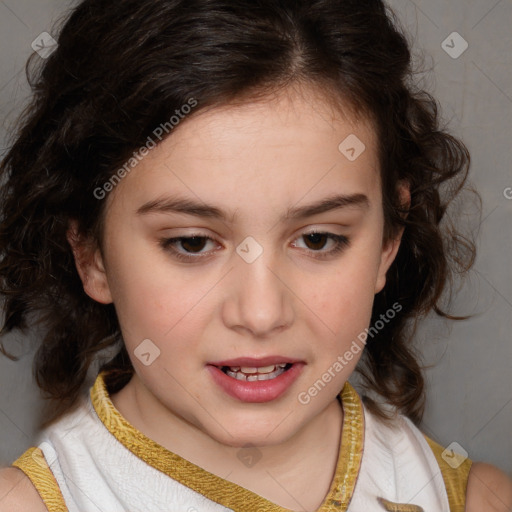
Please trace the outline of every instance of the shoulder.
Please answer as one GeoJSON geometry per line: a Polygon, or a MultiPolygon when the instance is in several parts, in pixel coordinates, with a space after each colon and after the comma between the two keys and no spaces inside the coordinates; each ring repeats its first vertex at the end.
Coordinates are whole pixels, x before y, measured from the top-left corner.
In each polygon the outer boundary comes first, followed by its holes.
{"type": "Polygon", "coordinates": [[[22,510],[28,512],[48,512],[46,507],[38,492],[30,480],[19,468],[13,467],[0,468],[0,512],[11,512],[14,510],[22,510]]]}
{"type": "Polygon", "coordinates": [[[496,467],[486,463],[480,462],[473,463],[469,474],[467,490],[466,508],[466,512],[480,512],[483,510],[490,512],[510,512],[512,509],[512,480],[501,470],[496,467]]]}

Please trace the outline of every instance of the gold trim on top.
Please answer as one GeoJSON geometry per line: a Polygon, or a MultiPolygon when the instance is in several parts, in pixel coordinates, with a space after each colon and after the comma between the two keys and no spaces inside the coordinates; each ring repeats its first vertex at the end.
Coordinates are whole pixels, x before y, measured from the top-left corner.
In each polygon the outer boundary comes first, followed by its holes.
{"type": "Polygon", "coordinates": [[[472,460],[468,458],[463,461],[457,468],[452,467],[442,456],[444,449],[441,445],[434,441],[425,434],[423,434],[434,454],[436,458],[442,474],[449,501],[450,512],[465,512],[467,486],[469,474],[472,464],[472,460]]]}
{"type": "MultiPolygon", "coordinates": [[[[211,473],[170,451],[146,436],[127,421],[115,407],[110,398],[104,379],[105,371],[100,373],[90,391],[90,395],[93,406],[100,419],[109,431],[113,435],[138,458],[180,483],[201,494],[210,500],[236,512],[256,511],[261,512],[293,512],[270,501],[247,489],[211,473]]],[[[363,407],[359,396],[350,383],[346,382],[340,395],[344,414],[340,448],[336,471],[328,495],[317,512],[345,512],[352,497],[361,463],[364,441],[364,418],[363,407]]]]}
{"type": "Polygon", "coordinates": [[[424,509],[418,505],[398,503],[392,502],[381,497],[377,497],[377,501],[389,512],[424,512],[424,509]]]}
{"type": "Polygon", "coordinates": [[[343,409],[343,423],[340,449],[336,471],[331,487],[326,499],[317,512],[333,512],[346,511],[353,495],[360,469],[364,445],[364,413],[361,398],[347,380],[339,396],[343,409]]]}
{"type": "Polygon", "coordinates": [[[48,465],[41,449],[37,447],[30,447],[17,459],[10,465],[16,467],[23,471],[35,487],[49,512],[69,512],[58,484],[51,470],[48,465]]]}

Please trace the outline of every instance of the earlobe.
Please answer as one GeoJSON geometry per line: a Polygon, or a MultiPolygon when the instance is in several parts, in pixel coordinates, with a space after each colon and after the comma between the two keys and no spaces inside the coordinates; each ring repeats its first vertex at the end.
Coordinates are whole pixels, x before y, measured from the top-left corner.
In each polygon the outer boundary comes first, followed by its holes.
{"type": "MultiPolygon", "coordinates": [[[[386,275],[388,270],[396,257],[400,246],[403,233],[405,228],[401,227],[396,234],[395,238],[388,240],[382,251],[378,273],[375,286],[375,294],[379,293],[384,287],[386,283],[386,275]]],[[[404,209],[409,209],[411,202],[410,186],[407,182],[401,181],[398,186],[400,201],[404,209]]],[[[405,213],[404,218],[408,215],[405,213]]]]}
{"type": "Polygon", "coordinates": [[[375,294],[379,293],[384,287],[386,283],[386,275],[389,268],[393,262],[396,256],[400,246],[402,233],[403,233],[403,227],[398,234],[396,238],[388,240],[387,245],[383,249],[382,253],[377,277],[375,285],[375,294]]]}
{"type": "Polygon", "coordinates": [[[85,240],[84,237],[79,234],[77,222],[73,220],[70,221],[67,233],[67,240],[71,247],[73,254],[76,268],[82,282],[85,293],[90,297],[96,301],[105,304],[113,303],[101,252],[97,245],[89,240],[85,240]]]}

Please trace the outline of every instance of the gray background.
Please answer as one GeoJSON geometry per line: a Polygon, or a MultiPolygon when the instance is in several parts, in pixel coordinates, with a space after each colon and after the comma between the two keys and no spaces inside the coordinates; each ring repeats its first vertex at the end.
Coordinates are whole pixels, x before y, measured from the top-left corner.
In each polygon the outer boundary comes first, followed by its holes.
{"type": "MultiPolygon", "coordinates": [[[[463,138],[472,155],[471,179],[483,198],[483,214],[480,220],[471,214],[463,216],[469,227],[480,226],[478,242],[479,253],[475,267],[456,300],[454,309],[457,314],[474,313],[472,320],[449,324],[436,318],[428,318],[418,333],[417,344],[424,354],[424,363],[436,365],[426,372],[428,383],[428,402],[422,429],[445,446],[456,442],[467,451],[473,460],[482,460],[494,464],[512,476],[512,281],[511,261],[512,247],[512,200],[506,197],[507,187],[512,187],[510,161],[512,106],[511,63],[512,57],[512,2],[508,0],[436,0],[424,1],[394,0],[390,3],[411,35],[417,57],[424,55],[424,64],[431,72],[420,76],[424,86],[440,100],[444,121],[454,134],[463,138]],[[468,42],[468,49],[457,58],[451,58],[440,45],[455,30],[468,42]]],[[[52,33],[52,25],[71,3],[60,0],[0,0],[0,117],[2,121],[0,141],[3,152],[7,144],[5,134],[26,98],[28,91],[24,74],[24,63],[32,51],[31,43],[43,30],[52,33]]],[[[6,346],[23,358],[17,363],[0,357],[0,465],[8,465],[30,445],[35,433],[35,421],[42,402],[31,375],[32,339],[16,334],[6,339],[6,346]]],[[[447,40],[454,52],[460,48],[459,42],[447,40]]]]}

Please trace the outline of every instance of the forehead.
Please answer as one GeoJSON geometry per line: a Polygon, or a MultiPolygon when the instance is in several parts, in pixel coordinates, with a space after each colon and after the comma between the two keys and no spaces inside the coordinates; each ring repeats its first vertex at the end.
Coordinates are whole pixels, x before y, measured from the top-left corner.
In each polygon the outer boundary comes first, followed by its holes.
{"type": "Polygon", "coordinates": [[[228,104],[207,108],[184,119],[167,140],[161,145],[160,149],[169,153],[174,149],[185,144],[196,149],[194,156],[203,156],[221,157],[225,147],[229,158],[233,157],[233,151],[238,145],[242,149],[266,149],[265,153],[270,152],[276,147],[285,148],[296,146],[296,152],[304,141],[308,141],[303,153],[310,151],[312,156],[328,146],[337,149],[342,137],[357,133],[370,149],[375,145],[375,133],[371,122],[368,118],[356,114],[349,103],[337,100],[317,86],[291,86],[266,95],[234,101],[228,104]]]}
{"type": "Polygon", "coordinates": [[[152,150],[118,186],[113,195],[129,196],[130,200],[141,204],[165,193],[182,192],[188,196],[221,204],[230,203],[242,211],[250,198],[255,202],[257,197],[266,197],[269,206],[284,201],[288,204],[308,195],[311,200],[338,190],[345,193],[361,193],[374,197],[380,189],[376,134],[370,121],[362,117],[356,118],[349,107],[340,108],[317,90],[288,88],[267,97],[209,108],[186,117],[174,128],[169,137],[152,150]]]}

